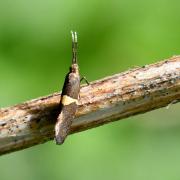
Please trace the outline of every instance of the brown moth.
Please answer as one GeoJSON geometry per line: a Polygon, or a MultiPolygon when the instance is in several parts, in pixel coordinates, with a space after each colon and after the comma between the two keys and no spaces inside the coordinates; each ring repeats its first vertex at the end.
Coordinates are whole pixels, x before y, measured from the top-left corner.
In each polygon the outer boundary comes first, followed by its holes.
{"type": "Polygon", "coordinates": [[[59,113],[55,127],[55,138],[56,144],[62,144],[67,136],[70,132],[70,128],[78,106],[78,100],[80,89],[80,79],[79,70],[77,62],[77,33],[75,32],[71,32],[72,34],[72,63],[69,72],[66,76],[62,91],[60,103],[59,108],[59,113]]]}

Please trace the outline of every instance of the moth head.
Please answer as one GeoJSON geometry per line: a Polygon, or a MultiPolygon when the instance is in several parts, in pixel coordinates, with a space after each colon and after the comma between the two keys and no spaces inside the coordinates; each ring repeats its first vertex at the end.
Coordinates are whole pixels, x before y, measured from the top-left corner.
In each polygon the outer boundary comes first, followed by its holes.
{"type": "Polygon", "coordinates": [[[76,64],[72,64],[70,68],[70,71],[74,73],[78,73],[79,71],[78,65],[76,64]]]}

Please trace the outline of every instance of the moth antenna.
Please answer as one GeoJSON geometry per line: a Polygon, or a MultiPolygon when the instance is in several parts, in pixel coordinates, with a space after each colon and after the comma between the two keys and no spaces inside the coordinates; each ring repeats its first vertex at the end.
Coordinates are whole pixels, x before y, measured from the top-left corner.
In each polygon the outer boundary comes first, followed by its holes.
{"type": "Polygon", "coordinates": [[[72,64],[77,64],[77,33],[72,31],[71,30],[72,38],[72,64]]]}

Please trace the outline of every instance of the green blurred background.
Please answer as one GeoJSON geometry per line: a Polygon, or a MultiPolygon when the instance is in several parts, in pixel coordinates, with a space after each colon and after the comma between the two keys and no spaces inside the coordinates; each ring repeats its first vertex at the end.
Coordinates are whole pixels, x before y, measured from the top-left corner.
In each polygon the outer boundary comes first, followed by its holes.
{"type": "MultiPolygon", "coordinates": [[[[152,63],[165,58],[180,54],[180,0],[174,0],[115,0],[107,1],[93,0],[89,1],[79,0],[0,0],[0,107],[10,106],[30,99],[49,94],[60,90],[71,61],[71,39],[70,30],[77,30],[79,39],[79,63],[82,75],[84,75],[91,81],[126,70],[132,67],[152,63]]],[[[136,180],[170,180],[180,180],[180,115],[179,111],[180,105],[176,104],[167,109],[165,108],[117,122],[70,136],[63,146],[56,146],[54,142],[50,142],[0,157],[0,180],[17,180],[21,179],[30,180],[36,179],[41,180],[51,179],[56,180],[62,179],[69,180],[86,180],[97,179],[107,180],[111,179],[136,180]]]]}

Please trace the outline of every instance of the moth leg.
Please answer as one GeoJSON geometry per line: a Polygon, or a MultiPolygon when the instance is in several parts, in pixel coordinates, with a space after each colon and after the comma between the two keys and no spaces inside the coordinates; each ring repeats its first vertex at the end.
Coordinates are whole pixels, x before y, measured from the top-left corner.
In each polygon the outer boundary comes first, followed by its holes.
{"type": "MultiPolygon", "coordinates": [[[[90,85],[89,81],[87,80],[85,76],[83,76],[80,80],[80,82],[84,80],[85,80],[86,84],[89,85],[90,85]]],[[[80,103],[81,105],[81,99],[80,92],[78,98],[80,103]]]]}
{"type": "Polygon", "coordinates": [[[84,75],[80,80],[81,83],[82,80],[86,80],[85,81],[87,85],[91,85],[90,84],[84,75]]]}

